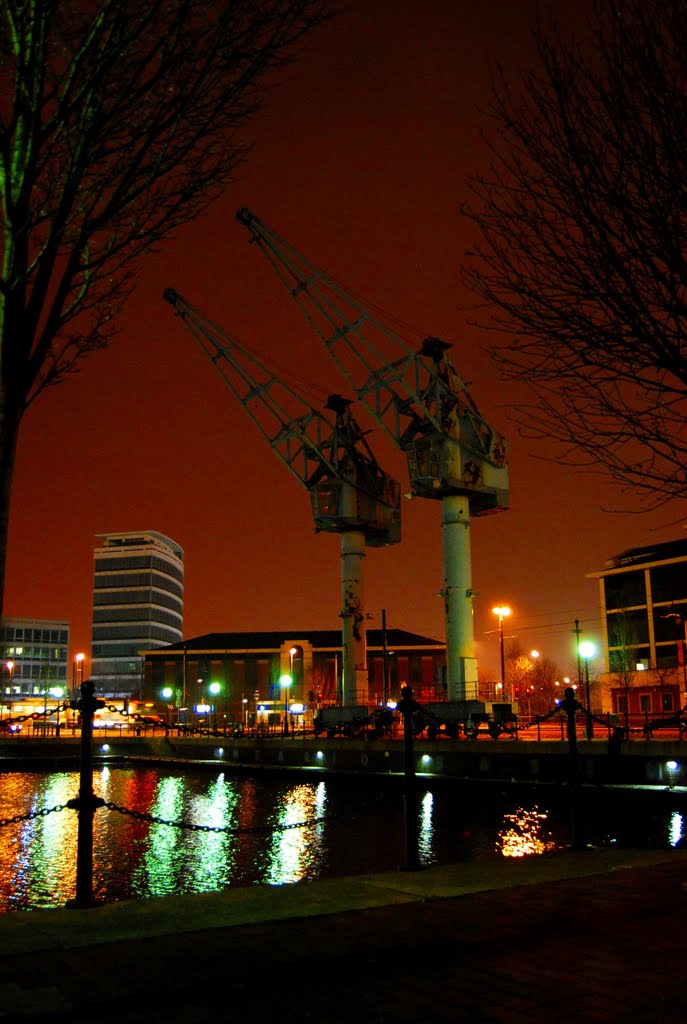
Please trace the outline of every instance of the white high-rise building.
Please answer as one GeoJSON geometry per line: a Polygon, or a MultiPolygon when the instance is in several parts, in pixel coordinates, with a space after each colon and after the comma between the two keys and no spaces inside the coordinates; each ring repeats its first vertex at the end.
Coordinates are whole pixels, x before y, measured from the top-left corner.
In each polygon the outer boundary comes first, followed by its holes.
{"type": "Polygon", "coordinates": [[[95,565],[94,576],[91,677],[98,696],[137,697],[142,693],[143,661],[140,652],[179,642],[182,638],[183,616],[183,584],[184,580],[183,549],[171,539],[153,530],[98,535],[94,553],[95,565]]]}

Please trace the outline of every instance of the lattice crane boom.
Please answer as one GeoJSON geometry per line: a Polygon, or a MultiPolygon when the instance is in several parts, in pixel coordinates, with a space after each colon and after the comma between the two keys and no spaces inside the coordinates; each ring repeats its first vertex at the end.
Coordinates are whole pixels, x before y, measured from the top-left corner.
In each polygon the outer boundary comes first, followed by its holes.
{"type": "Polygon", "coordinates": [[[316,529],[331,532],[358,529],[363,531],[367,546],[379,546],[398,542],[400,538],[400,485],[381,470],[361,429],[351,413],[349,400],[332,394],[324,406],[334,417],[313,408],[299,391],[272,370],[267,363],[239,344],[176,291],[168,288],[163,295],[196,338],[208,357],[275,453],[289,470],[309,490],[316,529]]]}
{"type": "Polygon", "coordinates": [[[314,265],[246,208],[237,212],[237,219],[250,230],[252,241],[258,245],[362,403],[391,440],[406,453],[411,490],[419,496],[439,499],[451,494],[467,495],[472,516],[508,508],[507,446],[504,437],[484,420],[447,354],[451,346],[434,337],[426,338],[417,352],[380,317],[368,310],[359,299],[314,265]]]}
{"type": "Polygon", "coordinates": [[[329,395],[325,408],[332,416],[313,408],[300,393],[259,358],[230,337],[176,291],[168,288],[163,295],[187,326],[276,455],[309,492],[315,529],[341,535],[342,593],[342,641],[343,659],[340,700],[344,704],[355,702],[361,689],[367,699],[366,644],[363,565],[366,545],[375,547],[397,543],[401,537],[400,484],[382,471],[350,409],[350,401],[337,394],[329,395]]]}

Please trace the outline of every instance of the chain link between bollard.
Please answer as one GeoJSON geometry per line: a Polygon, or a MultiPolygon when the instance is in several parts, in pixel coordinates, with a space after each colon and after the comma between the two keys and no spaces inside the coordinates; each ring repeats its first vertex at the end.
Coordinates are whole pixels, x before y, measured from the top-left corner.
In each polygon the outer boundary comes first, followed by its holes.
{"type": "Polygon", "coordinates": [[[349,812],[338,814],[323,815],[300,822],[249,827],[219,826],[214,826],[168,819],[152,814],[123,807],[111,801],[104,801],[102,806],[110,810],[137,820],[193,832],[220,833],[236,835],[265,834],[301,829],[311,828],[323,823],[336,821],[342,818],[355,818],[357,814],[379,802],[384,798],[381,793],[374,801],[370,801],[349,812]]]}
{"type": "Polygon", "coordinates": [[[27,821],[36,819],[42,817],[46,817],[52,813],[64,810],[71,809],[67,804],[59,804],[49,808],[43,808],[39,810],[20,815],[15,815],[8,818],[0,819],[0,828],[8,825],[21,823],[27,821]]]}

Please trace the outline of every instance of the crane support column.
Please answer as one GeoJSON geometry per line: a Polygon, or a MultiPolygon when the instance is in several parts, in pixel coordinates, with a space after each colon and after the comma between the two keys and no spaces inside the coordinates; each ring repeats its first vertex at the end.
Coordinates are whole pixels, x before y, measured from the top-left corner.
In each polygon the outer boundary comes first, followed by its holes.
{"type": "Polygon", "coordinates": [[[443,539],[445,626],[446,632],[448,701],[474,700],[478,697],[477,661],[475,657],[471,574],[469,498],[463,495],[447,495],[442,498],[442,533],[443,539]]]}
{"type": "Polygon", "coordinates": [[[364,599],[364,577],[365,537],[363,531],[345,531],[341,536],[342,580],[342,632],[343,660],[341,705],[355,704],[367,698],[368,684],[366,658],[366,627],[364,599]]]}

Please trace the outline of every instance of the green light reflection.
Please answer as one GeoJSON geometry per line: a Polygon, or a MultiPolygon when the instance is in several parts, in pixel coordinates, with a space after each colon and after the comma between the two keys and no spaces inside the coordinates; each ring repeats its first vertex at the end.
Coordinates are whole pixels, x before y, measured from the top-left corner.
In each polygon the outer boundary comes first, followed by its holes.
{"type": "MultiPolygon", "coordinates": [[[[184,849],[181,830],[162,824],[152,823],[147,834],[145,855],[133,874],[132,883],[134,893],[158,896],[174,892],[180,875],[183,870],[184,849]]],[[[150,809],[152,815],[172,821],[182,820],[185,790],[183,777],[168,777],[160,780],[153,803],[150,809]]]]}

